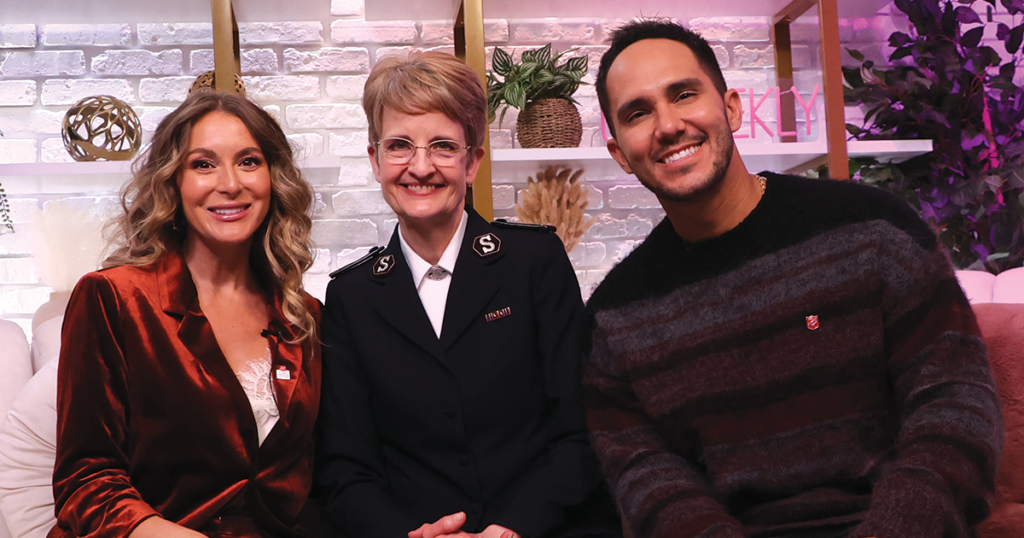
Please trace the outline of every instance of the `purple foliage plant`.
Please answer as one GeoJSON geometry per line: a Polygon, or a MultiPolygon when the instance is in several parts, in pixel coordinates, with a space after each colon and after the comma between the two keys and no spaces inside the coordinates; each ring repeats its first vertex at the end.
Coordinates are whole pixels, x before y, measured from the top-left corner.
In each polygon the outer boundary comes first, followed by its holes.
{"type": "Polygon", "coordinates": [[[895,0],[895,7],[907,15],[910,25],[909,32],[894,32],[888,39],[893,50],[887,66],[877,66],[858,51],[847,50],[862,65],[844,68],[846,104],[860,106],[866,111],[863,126],[846,125],[852,139],[932,139],[934,151],[899,163],[882,163],[872,159],[851,159],[851,178],[891,190],[907,199],[935,229],[958,268],[985,269],[995,273],[1024,264],[1024,90],[1017,83],[1024,71],[1018,72],[1024,35],[1024,0],[895,0]],[[983,40],[987,28],[996,41],[983,40]],[[984,20],[974,4],[984,7],[984,20]],[[1006,49],[1002,55],[990,45],[1006,49]]]}

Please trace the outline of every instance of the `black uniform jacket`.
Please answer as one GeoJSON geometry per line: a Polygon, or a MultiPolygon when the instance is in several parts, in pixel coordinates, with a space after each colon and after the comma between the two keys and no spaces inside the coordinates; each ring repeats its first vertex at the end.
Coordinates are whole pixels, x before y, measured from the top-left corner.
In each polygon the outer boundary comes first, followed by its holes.
{"type": "Polygon", "coordinates": [[[616,526],[587,436],[580,398],[580,338],[582,306],[577,280],[560,241],[553,232],[497,227],[470,210],[466,234],[454,268],[440,338],[436,337],[416,290],[396,232],[384,252],[336,277],[328,287],[322,333],[324,345],[324,382],[318,431],[316,480],[331,517],[352,538],[405,538],[407,532],[459,510],[468,513],[463,530],[477,533],[492,523],[504,526],[530,538],[615,535],[616,526]]]}

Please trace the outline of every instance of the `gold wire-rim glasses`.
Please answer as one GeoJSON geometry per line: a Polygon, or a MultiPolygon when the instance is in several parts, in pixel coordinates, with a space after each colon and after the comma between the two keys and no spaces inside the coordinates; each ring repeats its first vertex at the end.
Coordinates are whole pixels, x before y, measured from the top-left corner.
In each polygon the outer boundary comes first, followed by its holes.
{"type": "Polygon", "coordinates": [[[374,143],[375,147],[382,152],[386,161],[390,164],[398,165],[409,164],[418,149],[424,149],[429,160],[436,166],[446,167],[453,166],[458,163],[463,153],[471,149],[472,145],[461,145],[458,141],[445,139],[435,140],[426,145],[420,146],[407,139],[399,137],[389,137],[374,143]]]}

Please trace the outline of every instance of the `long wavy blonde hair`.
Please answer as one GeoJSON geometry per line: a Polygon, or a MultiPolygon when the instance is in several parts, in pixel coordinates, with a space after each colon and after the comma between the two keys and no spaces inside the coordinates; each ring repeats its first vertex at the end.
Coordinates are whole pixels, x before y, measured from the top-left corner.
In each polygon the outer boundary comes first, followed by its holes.
{"type": "Polygon", "coordinates": [[[114,248],[113,253],[102,264],[104,268],[125,265],[151,265],[168,251],[181,244],[187,231],[176,177],[185,161],[193,127],[204,116],[215,111],[222,111],[238,117],[257,141],[269,167],[271,179],[271,199],[268,215],[255,234],[250,255],[250,264],[261,286],[281,297],[285,319],[295,327],[300,341],[316,335],[316,322],[303,293],[302,276],[312,263],[310,235],[312,223],[309,215],[314,193],[296,166],[288,140],[276,121],[259,106],[237,95],[205,91],[191,94],[185,102],[161,121],[145,154],[135,161],[132,179],[122,188],[120,198],[123,213],[108,223],[107,233],[114,248]]]}

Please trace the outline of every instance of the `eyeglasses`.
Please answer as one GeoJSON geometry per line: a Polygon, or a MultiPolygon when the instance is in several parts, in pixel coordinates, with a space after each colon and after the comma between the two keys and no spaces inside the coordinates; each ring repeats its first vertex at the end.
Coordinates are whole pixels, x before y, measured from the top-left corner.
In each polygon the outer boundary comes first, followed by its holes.
{"type": "Polygon", "coordinates": [[[456,165],[463,153],[473,146],[461,146],[456,140],[436,140],[425,146],[416,146],[412,141],[402,138],[395,137],[381,140],[373,144],[382,151],[385,159],[389,164],[400,165],[410,163],[417,149],[425,149],[428,157],[435,166],[442,167],[448,167],[456,165]]]}

